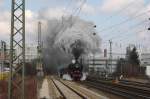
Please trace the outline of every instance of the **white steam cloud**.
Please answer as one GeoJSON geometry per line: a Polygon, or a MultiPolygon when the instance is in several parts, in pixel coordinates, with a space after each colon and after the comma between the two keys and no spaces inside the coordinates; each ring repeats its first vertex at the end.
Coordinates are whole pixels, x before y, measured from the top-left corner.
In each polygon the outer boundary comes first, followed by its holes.
{"type": "Polygon", "coordinates": [[[81,19],[77,17],[64,17],[66,18],[62,18],[62,20],[56,19],[52,19],[47,21],[47,28],[45,37],[44,48],[43,55],[44,53],[44,59],[46,66],[52,70],[56,71],[58,69],[56,68],[61,66],[65,67],[68,66],[68,65],[74,57],[73,56],[71,52],[72,51],[71,46],[74,42],[78,40],[81,42],[82,42],[82,48],[84,53],[80,53],[85,55],[88,53],[97,52],[95,51],[100,51],[100,42],[101,40],[97,33],[95,29],[95,25],[91,22],[88,22],[81,19]]]}
{"type": "Polygon", "coordinates": [[[74,42],[78,40],[82,42],[84,46],[83,46],[84,48],[83,49],[85,53],[93,52],[99,49],[100,43],[100,39],[96,32],[95,25],[93,23],[89,22],[87,22],[76,17],[70,17],[67,19],[63,19],[62,22],[63,27],[61,31],[57,34],[55,42],[55,45],[61,48],[65,48],[65,51],[69,53],[71,53],[72,48],[71,47],[71,46],[74,42]]]}

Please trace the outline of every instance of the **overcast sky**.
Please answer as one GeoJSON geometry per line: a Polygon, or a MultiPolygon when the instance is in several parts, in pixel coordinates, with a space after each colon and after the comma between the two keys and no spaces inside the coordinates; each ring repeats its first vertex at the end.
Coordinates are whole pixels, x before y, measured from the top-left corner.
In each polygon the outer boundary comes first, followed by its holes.
{"type": "MultiPolygon", "coordinates": [[[[142,49],[146,49],[148,47],[150,40],[150,31],[147,30],[150,24],[150,22],[148,19],[150,16],[150,0],[87,0],[82,7],[80,13],[77,12],[79,7],[81,7],[83,0],[25,0],[26,2],[26,38],[29,44],[30,43],[35,43],[36,41],[37,24],[38,20],[55,19],[59,19],[63,16],[68,15],[76,15],[85,20],[90,21],[96,24],[97,26],[98,36],[99,34],[102,39],[103,43],[102,44],[102,49],[107,48],[108,48],[108,40],[112,39],[113,43],[113,48],[116,49],[123,49],[129,44],[135,44],[142,47],[142,49]]],[[[10,16],[11,4],[11,0],[0,0],[0,13],[1,11],[0,20],[0,40],[4,40],[9,41],[10,35],[10,16]]]]}

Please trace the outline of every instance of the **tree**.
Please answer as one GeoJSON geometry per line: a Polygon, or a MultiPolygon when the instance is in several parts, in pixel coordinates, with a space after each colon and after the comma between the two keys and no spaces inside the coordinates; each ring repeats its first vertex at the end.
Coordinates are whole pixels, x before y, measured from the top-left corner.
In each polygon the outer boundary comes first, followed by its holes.
{"type": "Polygon", "coordinates": [[[136,47],[132,47],[134,48],[132,50],[130,46],[128,48],[127,46],[126,57],[125,59],[121,58],[122,59],[118,60],[115,74],[117,76],[121,75],[121,74],[128,77],[131,76],[137,76],[139,74],[139,70],[140,62],[138,53],[136,47]]]}
{"type": "Polygon", "coordinates": [[[130,50],[128,59],[127,60],[127,68],[126,69],[128,70],[127,73],[128,76],[137,76],[139,74],[139,70],[140,62],[138,53],[136,47],[132,47],[134,48],[131,50],[130,50]]]}
{"type": "Polygon", "coordinates": [[[138,53],[136,48],[135,46],[132,50],[131,52],[130,50],[129,57],[129,62],[131,65],[138,66],[140,65],[140,62],[138,53]]]}

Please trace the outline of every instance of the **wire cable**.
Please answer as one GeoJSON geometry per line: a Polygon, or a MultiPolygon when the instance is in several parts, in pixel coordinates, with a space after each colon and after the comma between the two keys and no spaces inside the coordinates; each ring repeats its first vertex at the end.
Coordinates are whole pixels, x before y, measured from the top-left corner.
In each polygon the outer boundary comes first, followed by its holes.
{"type": "Polygon", "coordinates": [[[103,29],[100,31],[98,32],[101,32],[109,30],[117,26],[121,26],[121,25],[130,21],[144,15],[148,13],[149,11],[150,13],[150,10],[147,11],[142,13],[141,13],[131,18],[129,18],[121,22],[111,26],[103,29]]]}
{"type": "MultiPolygon", "coordinates": [[[[119,35],[122,35],[122,31],[125,33],[132,32],[130,31],[142,25],[148,21],[147,19],[146,19],[142,21],[137,24],[136,24],[132,26],[127,29],[121,31],[121,30],[117,32],[121,33],[119,35]]],[[[109,38],[109,39],[113,39],[118,38],[118,34],[117,35],[109,38]]],[[[119,36],[119,37],[120,37],[121,36],[119,36]]]]}
{"type": "Polygon", "coordinates": [[[73,15],[74,13],[75,16],[79,15],[79,14],[81,11],[84,5],[87,1],[88,0],[83,0],[83,3],[82,1],[80,7],[75,10],[72,14],[73,15]]]}
{"type": "Polygon", "coordinates": [[[128,9],[130,6],[136,3],[138,3],[136,2],[140,0],[137,0],[135,3],[135,0],[134,0],[129,3],[124,7],[112,15],[108,17],[105,19],[104,18],[105,23],[109,21],[109,20],[115,16],[120,14],[120,13],[124,12],[124,10],[128,9]]]}

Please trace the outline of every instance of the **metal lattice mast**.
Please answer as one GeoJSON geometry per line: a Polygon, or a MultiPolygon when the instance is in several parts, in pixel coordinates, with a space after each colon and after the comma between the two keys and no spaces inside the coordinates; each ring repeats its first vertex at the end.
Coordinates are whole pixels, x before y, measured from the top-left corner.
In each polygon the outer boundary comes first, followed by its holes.
{"type": "Polygon", "coordinates": [[[8,89],[9,87],[8,95],[8,99],[26,99],[24,97],[24,75],[25,57],[25,0],[12,0],[11,15],[11,30],[10,47],[10,71],[9,84],[8,89]],[[17,97],[14,98],[14,95],[18,96],[17,97]],[[17,51],[16,55],[13,54],[17,51]],[[19,93],[16,95],[15,92],[19,93]],[[19,73],[20,71],[20,75],[19,73]]]}
{"type": "Polygon", "coordinates": [[[38,52],[38,61],[37,68],[38,74],[39,76],[43,76],[43,69],[42,64],[43,66],[42,61],[42,44],[43,46],[42,42],[41,29],[41,22],[38,22],[38,50],[37,48],[38,52]]]}
{"type": "Polygon", "coordinates": [[[41,22],[38,22],[38,45],[41,49],[41,42],[42,44],[41,35],[41,22]]]}
{"type": "MultiPolygon", "coordinates": [[[[1,42],[1,49],[2,59],[2,63],[1,67],[2,65],[1,70],[3,73],[5,65],[6,52],[6,42],[2,41],[1,42]]],[[[3,79],[3,75],[2,73],[2,77],[3,79]]]]}
{"type": "Polygon", "coordinates": [[[109,40],[110,48],[110,54],[109,58],[110,64],[109,62],[110,66],[110,73],[112,73],[112,42],[113,41],[109,40]]]}

